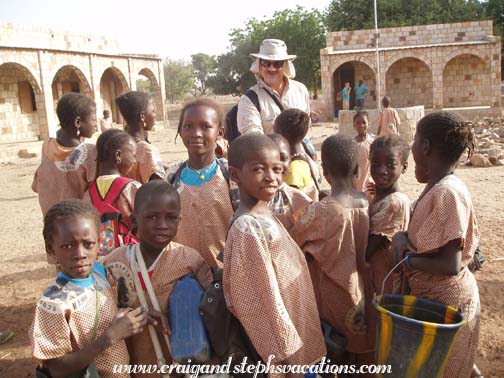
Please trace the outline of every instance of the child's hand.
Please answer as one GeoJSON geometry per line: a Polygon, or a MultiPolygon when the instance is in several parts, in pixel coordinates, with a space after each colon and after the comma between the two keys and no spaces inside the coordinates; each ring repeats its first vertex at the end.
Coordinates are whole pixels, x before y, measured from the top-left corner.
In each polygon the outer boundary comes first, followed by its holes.
{"type": "Polygon", "coordinates": [[[159,331],[169,336],[171,335],[171,331],[167,322],[166,319],[161,312],[153,310],[149,310],[148,315],[148,323],[156,327],[158,331],[159,331]]]}
{"type": "Polygon", "coordinates": [[[374,182],[368,182],[366,186],[366,191],[368,199],[369,204],[370,203],[374,200],[376,193],[376,186],[374,182]]]}
{"type": "Polygon", "coordinates": [[[128,308],[119,310],[111,324],[106,331],[113,344],[120,340],[127,338],[131,336],[142,332],[147,322],[147,313],[143,311],[141,307],[134,309],[128,308]]]}
{"type": "Polygon", "coordinates": [[[405,252],[410,250],[410,243],[408,237],[407,232],[398,232],[393,236],[391,245],[392,257],[392,264],[391,268],[400,262],[404,257],[405,252]]]}

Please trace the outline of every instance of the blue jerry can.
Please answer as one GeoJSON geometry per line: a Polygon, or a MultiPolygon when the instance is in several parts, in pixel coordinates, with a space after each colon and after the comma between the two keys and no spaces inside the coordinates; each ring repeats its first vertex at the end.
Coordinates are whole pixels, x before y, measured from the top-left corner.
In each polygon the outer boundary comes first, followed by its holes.
{"type": "Polygon", "coordinates": [[[202,363],[210,360],[210,344],[206,334],[204,323],[200,313],[199,308],[204,292],[201,286],[195,278],[193,274],[189,274],[178,280],[169,298],[169,316],[171,332],[170,341],[174,361],[182,363],[189,359],[193,362],[197,362],[202,363]]]}

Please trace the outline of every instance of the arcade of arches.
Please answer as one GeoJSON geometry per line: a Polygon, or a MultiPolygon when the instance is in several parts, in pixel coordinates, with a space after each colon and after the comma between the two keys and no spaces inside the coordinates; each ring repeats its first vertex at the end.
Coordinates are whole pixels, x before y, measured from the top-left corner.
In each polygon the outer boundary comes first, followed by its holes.
{"type": "MultiPolygon", "coordinates": [[[[501,42],[499,37],[493,36],[493,25],[491,21],[485,21],[379,29],[380,96],[390,95],[393,107],[408,107],[422,105],[427,109],[460,108],[477,106],[492,109],[501,108],[501,92],[500,88],[501,76],[501,42]]],[[[327,47],[321,51],[321,68],[323,101],[326,116],[330,116],[343,107],[337,96],[346,81],[350,82],[352,89],[360,79],[369,87],[369,93],[366,98],[365,107],[370,109],[377,108],[376,57],[374,30],[359,30],[327,33],[327,47]]],[[[351,97],[351,109],[355,98],[351,97]]]]}
{"type": "MultiPolygon", "coordinates": [[[[160,57],[149,55],[125,55],[108,51],[115,50],[113,43],[103,38],[82,38],[82,34],[58,33],[39,28],[30,29],[22,28],[15,34],[18,41],[12,42],[0,37],[0,141],[17,141],[35,139],[43,139],[56,134],[58,122],[55,110],[60,97],[69,92],[78,92],[94,99],[97,105],[97,118],[101,117],[104,109],[111,110],[113,122],[121,124],[122,120],[115,104],[115,98],[128,91],[137,89],[137,79],[139,75],[149,82],[148,89],[155,102],[158,121],[165,121],[165,111],[163,106],[165,97],[163,68],[160,57]],[[40,35],[47,34],[47,40],[41,42],[40,35]]],[[[0,24],[0,35],[6,30],[11,31],[17,27],[10,24],[0,24]]]]}

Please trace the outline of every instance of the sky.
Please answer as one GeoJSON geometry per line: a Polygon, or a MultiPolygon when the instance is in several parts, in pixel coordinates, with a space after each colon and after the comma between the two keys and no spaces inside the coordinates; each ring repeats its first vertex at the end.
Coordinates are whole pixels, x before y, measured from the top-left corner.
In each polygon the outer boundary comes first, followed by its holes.
{"type": "Polygon", "coordinates": [[[0,0],[0,22],[8,22],[24,26],[41,26],[53,28],[60,31],[80,32],[106,36],[118,40],[122,53],[150,53],[173,59],[190,60],[191,54],[204,53],[211,55],[220,55],[229,49],[229,33],[232,29],[244,27],[246,21],[253,17],[259,20],[270,18],[275,11],[294,8],[298,5],[311,9],[325,10],[331,0],[202,0],[61,0],[0,0]]]}

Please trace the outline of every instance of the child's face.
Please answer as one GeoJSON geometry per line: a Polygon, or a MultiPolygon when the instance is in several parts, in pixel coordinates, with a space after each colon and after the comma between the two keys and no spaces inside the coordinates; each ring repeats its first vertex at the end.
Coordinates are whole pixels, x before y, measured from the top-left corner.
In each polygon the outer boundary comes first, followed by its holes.
{"type": "Polygon", "coordinates": [[[399,151],[386,148],[381,148],[374,150],[371,158],[370,172],[377,188],[385,189],[390,187],[396,183],[402,173],[404,173],[407,166],[407,162],[402,162],[401,156],[399,151]]]}
{"type": "Polygon", "coordinates": [[[217,138],[219,134],[219,127],[218,116],[215,110],[206,106],[189,107],[185,112],[180,132],[180,134],[184,144],[188,151],[189,155],[205,155],[214,151],[217,138]]]}
{"type": "Polygon", "coordinates": [[[147,130],[152,130],[155,124],[156,116],[156,112],[154,103],[152,99],[150,99],[144,112],[144,116],[145,128],[147,130]]]}
{"type": "Polygon", "coordinates": [[[92,266],[96,260],[99,248],[99,242],[97,226],[93,220],[79,216],[61,219],[55,225],[54,229],[55,231],[50,242],[46,246],[47,252],[55,256],[57,261],[61,267],[61,271],[66,275],[72,278],[79,279],[87,278],[91,272],[92,266]]]}
{"type": "Polygon", "coordinates": [[[163,250],[172,240],[175,236],[177,232],[180,219],[180,203],[170,196],[163,194],[151,196],[145,203],[140,204],[136,204],[135,212],[132,218],[133,227],[136,227],[141,243],[149,248],[158,251],[163,250]]]}
{"type": "Polygon", "coordinates": [[[80,134],[81,137],[88,138],[92,137],[96,128],[97,124],[96,113],[96,109],[92,109],[86,116],[82,117],[78,117],[76,120],[80,134]]]}
{"type": "Polygon", "coordinates": [[[366,116],[359,116],[355,119],[354,123],[354,127],[356,130],[359,136],[366,136],[368,128],[368,120],[366,116]]]}
{"type": "Polygon", "coordinates": [[[122,146],[120,150],[118,150],[119,156],[117,157],[119,162],[117,167],[121,176],[127,176],[135,164],[136,162],[136,143],[131,139],[128,144],[122,146]]]}
{"type": "Polygon", "coordinates": [[[415,174],[416,178],[419,183],[428,183],[428,171],[426,163],[427,163],[427,157],[425,153],[425,141],[419,130],[417,130],[414,137],[414,141],[411,149],[412,153],[415,163],[415,174]]]}
{"type": "Polygon", "coordinates": [[[284,169],[280,159],[279,151],[276,149],[263,149],[257,152],[243,165],[241,169],[235,169],[233,178],[240,187],[240,192],[244,192],[248,195],[261,201],[268,202],[273,198],[278,188],[282,182],[284,169]]]}
{"type": "Polygon", "coordinates": [[[274,142],[276,143],[279,150],[280,157],[280,161],[283,167],[284,172],[283,173],[283,179],[288,173],[291,160],[290,155],[290,149],[287,143],[283,141],[278,141],[280,142],[274,142]]]}

